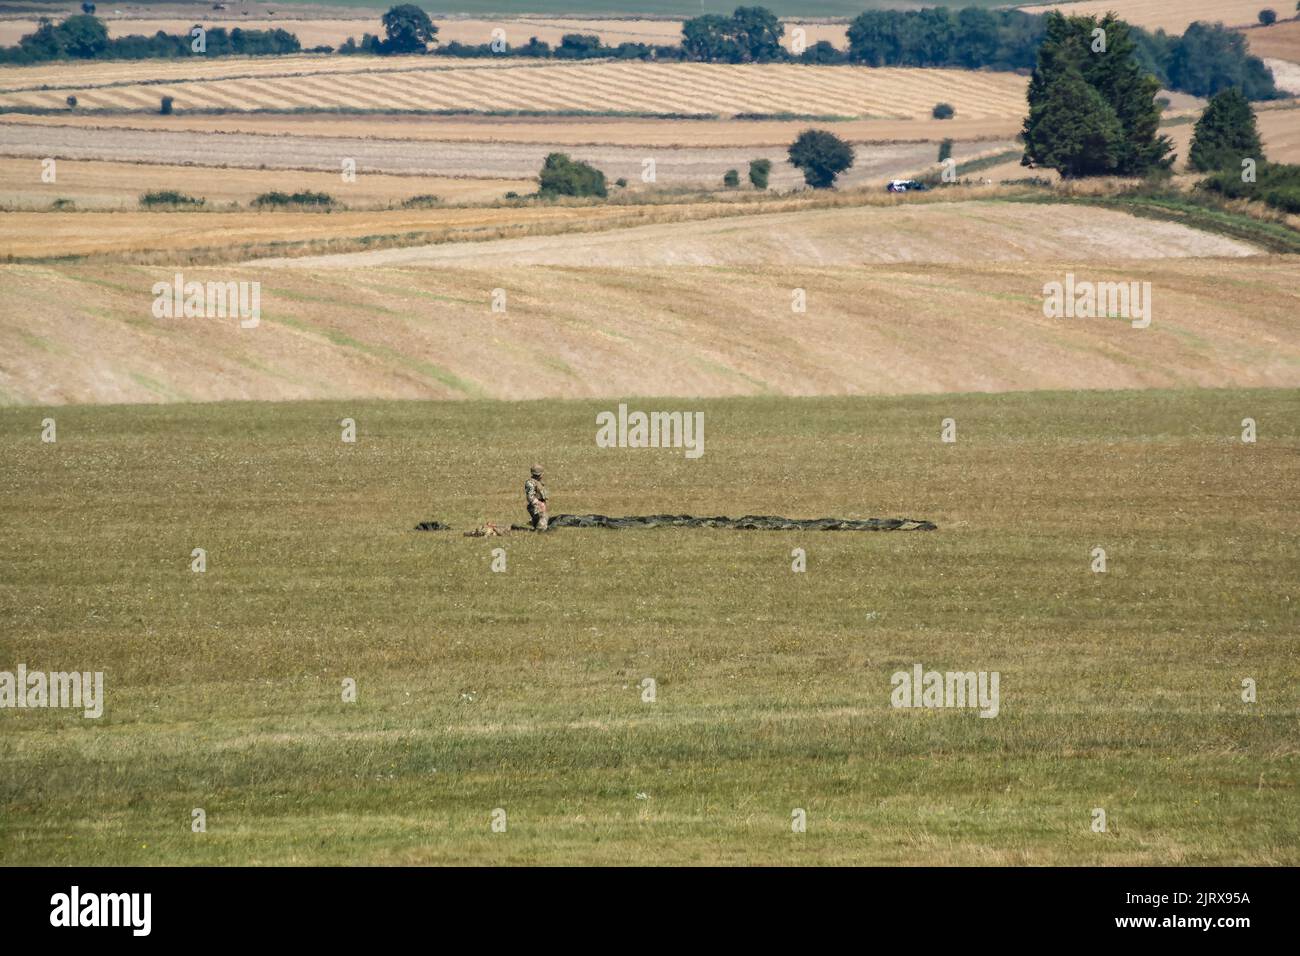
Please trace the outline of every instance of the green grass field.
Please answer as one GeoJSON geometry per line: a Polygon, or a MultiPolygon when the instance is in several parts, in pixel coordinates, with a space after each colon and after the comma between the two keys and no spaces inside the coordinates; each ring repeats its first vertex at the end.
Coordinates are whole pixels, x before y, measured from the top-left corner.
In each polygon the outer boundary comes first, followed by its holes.
{"type": "Polygon", "coordinates": [[[108,705],[98,722],[59,710],[0,710],[0,864],[575,863],[1300,864],[1300,758],[1297,749],[1300,392],[1204,390],[868,399],[628,400],[632,408],[704,410],[706,454],[596,448],[594,414],[616,402],[227,404],[0,410],[0,670],[104,670],[108,705]],[[485,520],[522,520],[521,489],[531,459],[545,461],[555,511],[928,517],[939,531],[880,534],[692,530],[578,531],[477,540],[458,533],[485,520]],[[890,674],[913,666],[1001,673],[1001,714],[890,708],[890,674]],[[453,534],[410,531],[428,517],[453,524],[453,534]],[[1240,442],[1242,418],[1258,421],[1258,444],[1240,442]],[[40,443],[43,417],[57,419],[57,444],[40,443]],[[341,418],[357,420],[357,444],[340,442],[341,418]],[[1108,573],[1089,571],[1094,546],[1107,549],[1108,573]],[[940,443],[940,421],[955,418],[959,441],[940,443]],[[206,574],[189,570],[195,547],[208,550],[206,574]],[[507,549],[506,573],[490,571],[493,547],[507,549]],[[807,573],[791,573],[794,547],[807,549],[807,573]],[[207,833],[191,833],[191,809],[206,810],[207,833]],[[1106,809],[1108,832],[1091,832],[1093,807],[1106,809]],[[358,702],[341,701],[343,678],[357,680],[358,702]],[[807,810],[807,833],[791,832],[793,809],[807,810]],[[642,679],[656,679],[657,702],[641,702],[642,679]],[[1242,702],[1242,679],[1257,681],[1258,702],[1242,702]],[[491,831],[493,809],[506,810],[507,831],[491,831]]]}

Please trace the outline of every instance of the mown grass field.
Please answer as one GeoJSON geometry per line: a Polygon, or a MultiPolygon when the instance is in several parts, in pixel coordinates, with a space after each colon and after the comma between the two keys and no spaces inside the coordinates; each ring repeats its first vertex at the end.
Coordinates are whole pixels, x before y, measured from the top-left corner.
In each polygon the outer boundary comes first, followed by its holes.
{"type": "Polygon", "coordinates": [[[858,399],[630,400],[631,408],[704,410],[705,456],[596,448],[593,416],[616,402],[229,404],[0,410],[0,668],[105,670],[108,706],[97,723],[61,711],[0,710],[0,862],[9,864],[568,863],[1296,864],[1300,859],[1296,601],[1300,392],[1207,390],[858,399]],[[557,512],[913,516],[938,522],[938,532],[877,534],[688,530],[570,531],[487,540],[409,530],[432,517],[459,528],[520,517],[520,489],[531,459],[543,459],[557,512]],[[912,666],[1001,672],[1001,714],[890,709],[890,674],[912,666]],[[1257,445],[1239,441],[1244,416],[1260,423],[1257,445]],[[1107,574],[1088,570],[1094,546],[1108,551],[1107,574]],[[340,442],[341,418],[357,420],[357,444],[340,442]],[[39,441],[45,416],[57,419],[57,444],[39,441]],[[190,572],[194,547],[208,549],[207,573],[190,572]],[[957,420],[958,442],[939,442],[944,417],[957,420]],[[790,572],[794,547],[807,548],[807,573],[790,572]],[[1258,681],[1258,703],[1241,701],[1242,678],[1258,681]],[[808,811],[807,833],[791,833],[792,809],[808,811]],[[207,811],[207,833],[191,833],[191,809],[207,811]],[[657,680],[657,702],[641,703],[640,681],[657,680]],[[1095,807],[1107,810],[1108,833],[1090,831],[1095,807]],[[358,702],[340,700],[345,677],[358,681],[358,702]],[[489,570],[496,546],[507,550],[506,573],[489,570]],[[493,809],[507,811],[507,832],[491,832],[493,809]]]}
{"type": "Polygon", "coordinates": [[[245,111],[342,110],[572,114],[603,113],[655,116],[696,115],[718,116],[798,114],[894,119],[928,118],[935,103],[948,102],[965,118],[1002,119],[1023,113],[1026,80],[1016,74],[952,70],[788,64],[628,63],[609,61],[514,60],[508,63],[419,56],[371,58],[304,56],[252,62],[238,58],[184,67],[168,61],[78,66],[12,68],[0,74],[0,109],[66,109],[66,96],[76,95],[79,109],[158,112],[161,96],[172,96],[177,111],[245,111]]]}

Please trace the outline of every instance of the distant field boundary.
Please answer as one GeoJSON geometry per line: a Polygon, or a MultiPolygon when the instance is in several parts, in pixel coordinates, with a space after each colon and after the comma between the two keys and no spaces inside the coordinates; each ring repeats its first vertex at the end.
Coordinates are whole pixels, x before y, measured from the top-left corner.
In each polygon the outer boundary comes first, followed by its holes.
{"type": "MultiPolygon", "coordinates": [[[[1179,223],[1200,230],[1255,244],[1272,253],[1287,254],[1300,254],[1300,232],[1281,221],[1265,218],[1257,218],[1244,211],[1238,211],[1200,194],[1172,191],[1153,193],[1137,191],[1108,196],[1064,196],[1031,191],[1008,197],[1008,201],[1070,203],[1093,205],[1126,212],[1141,217],[1179,223]]],[[[1257,204],[1260,214],[1264,216],[1262,204],[1257,204]]]]}

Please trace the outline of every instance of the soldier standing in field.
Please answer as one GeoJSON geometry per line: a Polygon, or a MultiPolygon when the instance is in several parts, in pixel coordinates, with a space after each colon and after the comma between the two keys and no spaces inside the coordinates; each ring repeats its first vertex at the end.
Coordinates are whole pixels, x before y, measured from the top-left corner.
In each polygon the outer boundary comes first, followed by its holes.
{"type": "Polygon", "coordinates": [[[534,530],[541,531],[547,531],[548,521],[547,493],[542,480],[543,470],[542,465],[536,464],[530,468],[530,477],[526,482],[524,487],[527,507],[534,530]]]}

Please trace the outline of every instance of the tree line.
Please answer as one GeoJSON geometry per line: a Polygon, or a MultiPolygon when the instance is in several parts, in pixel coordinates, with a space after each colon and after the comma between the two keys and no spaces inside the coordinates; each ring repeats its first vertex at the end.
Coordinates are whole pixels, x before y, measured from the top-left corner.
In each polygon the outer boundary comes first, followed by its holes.
{"type": "MultiPolygon", "coordinates": [[[[41,18],[35,31],[22,37],[18,45],[0,48],[0,63],[21,64],[66,59],[121,59],[132,60],[196,56],[194,36],[169,34],[159,31],[151,36],[138,35],[110,38],[105,24],[92,14],[77,14],[57,24],[45,18],[41,18]]],[[[248,30],[237,27],[230,30],[215,27],[205,30],[203,38],[204,55],[269,55],[301,52],[301,45],[296,35],[282,29],[248,30]]]]}
{"type": "MultiPolygon", "coordinates": [[[[684,21],[680,45],[627,42],[606,46],[596,34],[567,33],[555,47],[535,37],[515,47],[502,38],[481,44],[437,43],[438,28],[423,9],[411,3],[391,7],[382,18],[384,37],[365,33],[359,42],[350,36],[340,47],[318,46],[307,52],[380,55],[429,53],[435,55],[471,58],[501,56],[581,60],[599,58],[736,63],[792,63],[1009,70],[1032,69],[1047,29],[1047,17],[1014,10],[939,7],[916,10],[869,10],[854,18],[848,29],[848,46],[844,51],[823,39],[794,54],[782,44],[786,27],[772,12],[760,6],[738,6],[730,16],[709,14],[684,21]]],[[[1203,97],[1233,86],[1252,100],[1280,97],[1271,73],[1259,58],[1250,55],[1243,36],[1220,25],[1195,22],[1180,37],[1130,27],[1134,57],[1167,88],[1203,97]]],[[[55,24],[45,20],[15,47],[0,48],[0,62],[21,63],[53,59],[182,57],[194,54],[190,37],[157,32],[153,37],[131,36],[110,40],[102,22],[88,13],[55,24]]],[[[208,29],[206,55],[294,53],[302,49],[296,36],[284,30],[257,31],[208,29]]]]}

